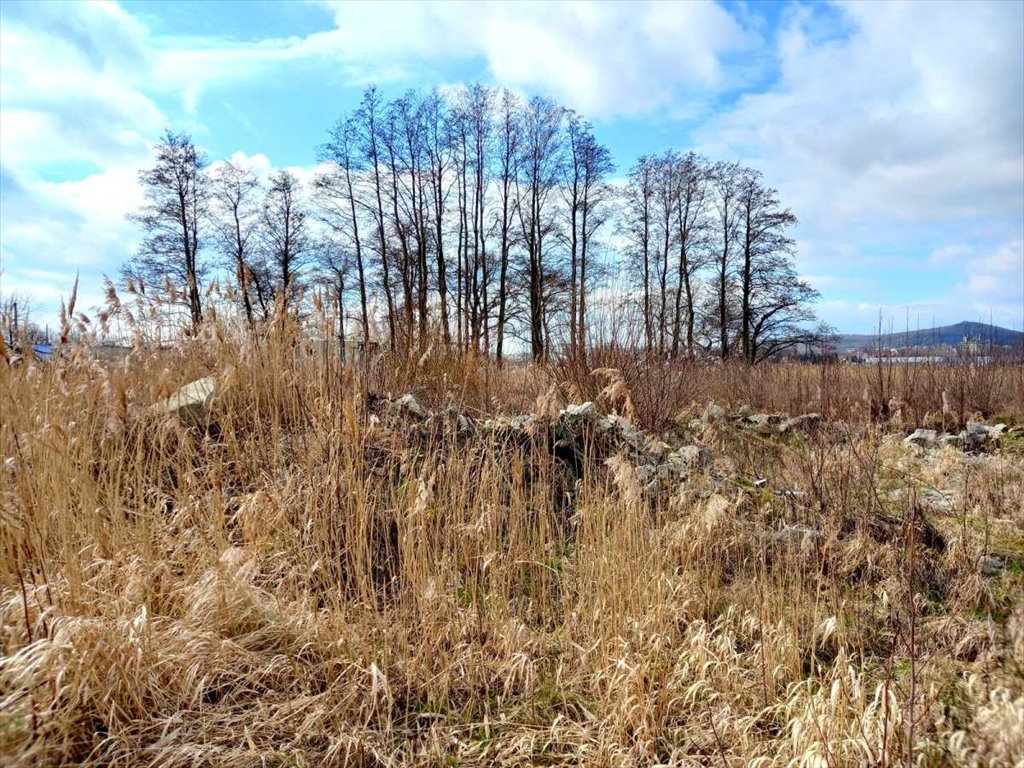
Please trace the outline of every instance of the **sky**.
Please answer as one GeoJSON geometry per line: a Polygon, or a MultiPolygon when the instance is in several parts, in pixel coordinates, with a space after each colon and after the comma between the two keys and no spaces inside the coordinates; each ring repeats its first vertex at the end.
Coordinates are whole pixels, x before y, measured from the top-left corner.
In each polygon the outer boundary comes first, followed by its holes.
{"type": "Polygon", "coordinates": [[[139,235],[125,217],[142,202],[136,174],[151,161],[151,147],[166,127],[188,131],[213,160],[242,154],[263,168],[311,169],[330,124],[355,106],[369,83],[391,97],[412,88],[480,82],[553,97],[589,117],[624,175],[639,155],[675,147],[748,163],[762,171],[797,217],[798,269],[821,293],[818,316],[845,333],[871,332],[880,325],[924,327],[974,319],[1024,329],[1024,2],[787,3],[701,2],[442,3],[438,2],[58,2],[3,0],[0,4],[0,292],[31,295],[38,320],[49,323],[80,273],[79,306],[100,304],[103,274],[114,276],[133,252],[139,235]]]}

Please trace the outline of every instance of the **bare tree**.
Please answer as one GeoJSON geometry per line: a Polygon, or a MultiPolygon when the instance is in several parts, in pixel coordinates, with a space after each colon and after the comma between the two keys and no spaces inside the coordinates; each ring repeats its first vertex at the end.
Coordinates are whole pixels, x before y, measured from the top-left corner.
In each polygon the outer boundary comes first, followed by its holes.
{"type": "Polygon", "coordinates": [[[32,320],[34,312],[34,306],[29,294],[17,291],[12,291],[0,297],[0,326],[7,338],[7,345],[13,349],[24,340],[30,342],[42,339],[44,335],[32,320]]]}
{"type": "Polygon", "coordinates": [[[408,164],[402,160],[403,128],[402,124],[410,111],[406,99],[399,99],[386,107],[379,129],[380,145],[386,162],[388,203],[391,220],[391,229],[397,236],[400,249],[397,255],[398,276],[402,286],[402,308],[404,315],[404,337],[408,346],[415,329],[414,304],[414,273],[415,265],[410,247],[411,223],[406,213],[408,206],[406,183],[408,164]]]}
{"type": "Polygon", "coordinates": [[[273,173],[269,179],[263,210],[263,224],[262,231],[264,251],[275,281],[275,293],[281,311],[287,311],[290,299],[297,288],[301,271],[309,259],[310,241],[307,226],[307,214],[300,181],[287,169],[273,173]]]}
{"type": "Polygon", "coordinates": [[[218,245],[237,281],[242,307],[247,321],[251,326],[254,320],[253,314],[252,294],[255,289],[253,263],[258,239],[256,235],[260,222],[259,194],[260,185],[252,170],[237,162],[227,161],[213,168],[210,187],[214,227],[218,245]]]}
{"type": "Polygon", "coordinates": [[[136,255],[125,268],[126,275],[139,277],[151,285],[160,285],[167,277],[183,290],[193,332],[198,329],[202,321],[201,281],[206,267],[200,260],[200,224],[205,219],[208,191],[205,155],[196,148],[188,134],[174,132],[168,129],[155,149],[156,165],[139,173],[139,180],[144,189],[145,201],[141,210],[128,216],[141,227],[144,234],[136,255]]]}
{"type": "Polygon", "coordinates": [[[548,99],[534,95],[523,110],[523,129],[519,160],[520,186],[518,213],[528,258],[527,274],[529,283],[529,333],[532,358],[539,361],[547,354],[547,337],[545,331],[547,302],[544,293],[545,277],[544,242],[553,225],[550,209],[552,193],[557,187],[562,159],[560,138],[564,109],[548,99]]]}
{"type": "Polygon", "coordinates": [[[336,238],[343,238],[349,242],[353,253],[359,294],[360,314],[364,347],[369,345],[369,330],[367,272],[360,233],[355,177],[362,170],[355,146],[357,128],[352,118],[340,118],[331,130],[328,142],[321,146],[318,154],[321,160],[331,163],[334,168],[318,175],[314,181],[318,208],[322,217],[335,233],[336,238]]]}
{"type": "Polygon", "coordinates": [[[358,127],[357,138],[364,162],[371,173],[374,202],[373,212],[377,231],[378,251],[386,302],[390,349],[395,350],[397,346],[394,299],[392,291],[388,255],[388,242],[385,230],[385,218],[382,187],[381,168],[382,163],[379,138],[383,116],[383,104],[375,86],[370,86],[364,93],[360,107],[355,114],[355,123],[358,127]]]}
{"type": "Polygon", "coordinates": [[[494,91],[477,83],[469,85],[466,95],[466,110],[471,140],[473,179],[473,251],[471,293],[472,344],[474,349],[479,348],[482,340],[484,350],[489,352],[489,323],[490,311],[488,290],[491,273],[487,257],[485,224],[488,175],[488,159],[492,140],[494,91]]]}
{"type": "Polygon", "coordinates": [[[422,114],[424,129],[424,142],[429,170],[428,177],[433,228],[433,243],[435,252],[438,295],[442,334],[446,345],[451,342],[448,306],[447,268],[444,246],[444,221],[451,185],[447,173],[451,165],[449,122],[446,104],[435,87],[423,101],[422,114]]]}
{"type": "Polygon", "coordinates": [[[798,344],[818,342],[821,333],[807,328],[815,317],[809,305],[819,294],[797,276],[793,264],[796,243],[786,232],[798,223],[791,211],[782,207],[776,190],[763,184],[761,172],[744,168],[740,181],[737,203],[741,234],[742,260],[739,270],[740,317],[739,346],[746,360],[755,363],[798,344]]]}
{"type": "Polygon", "coordinates": [[[697,274],[706,264],[706,251],[708,232],[708,211],[709,201],[707,160],[691,152],[680,159],[676,176],[678,202],[676,206],[676,243],[679,250],[678,259],[678,282],[675,304],[672,355],[678,355],[681,333],[682,302],[685,298],[686,325],[685,348],[691,356],[694,352],[695,310],[695,283],[697,274]]]}
{"type": "Polygon", "coordinates": [[[500,112],[497,129],[497,180],[501,209],[499,228],[499,259],[498,312],[496,332],[496,357],[499,362],[503,359],[503,349],[507,319],[509,266],[510,249],[513,243],[512,228],[518,200],[515,196],[518,167],[517,162],[521,140],[520,104],[515,94],[507,89],[502,92],[500,112]]]}
{"type": "Polygon", "coordinates": [[[596,141],[591,125],[573,112],[569,117],[566,128],[567,159],[564,172],[564,192],[568,221],[568,239],[570,255],[569,292],[569,330],[571,355],[585,355],[586,341],[586,297],[589,277],[594,273],[588,270],[588,257],[592,249],[591,244],[597,230],[607,219],[603,204],[609,195],[605,180],[614,169],[609,150],[596,141]]]}
{"type": "Polygon", "coordinates": [[[652,305],[651,276],[652,234],[654,210],[654,190],[655,162],[650,156],[641,156],[632,167],[624,196],[624,218],[619,227],[629,243],[628,257],[637,265],[642,291],[642,309],[646,347],[652,349],[654,342],[654,333],[652,305]]]}
{"type": "Polygon", "coordinates": [[[344,361],[346,356],[346,312],[345,299],[354,260],[351,251],[345,244],[335,237],[328,236],[317,242],[312,248],[313,256],[323,281],[328,286],[336,304],[337,318],[337,336],[339,343],[341,360],[344,361]]]}
{"type": "Polygon", "coordinates": [[[716,328],[718,332],[719,350],[721,358],[727,358],[731,354],[730,327],[733,318],[731,310],[737,241],[740,237],[741,218],[739,200],[744,168],[735,162],[717,162],[710,173],[715,192],[715,203],[716,251],[714,255],[715,287],[717,302],[716,328]]]}

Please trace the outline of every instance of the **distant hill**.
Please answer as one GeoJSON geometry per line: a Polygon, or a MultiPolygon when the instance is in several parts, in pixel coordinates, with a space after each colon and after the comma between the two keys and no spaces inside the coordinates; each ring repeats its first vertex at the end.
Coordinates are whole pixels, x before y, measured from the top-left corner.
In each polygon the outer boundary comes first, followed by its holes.
{"type": "Polygon", "coordinates": [[[911,346],[955,345],[963,342],[965,338],[986,344],[991,343],[997,346],[1017,348],[1024,347],[1024,333],[1010,329],[981,323],[964,321],[957,324],[927,329],[904,331],[895,331],[883,334],[879,340],[878,334],[845,334],[837,336],[837,345],[840,350],[872,349],[880,345],[884,348],[897,348],[911,346]]]}

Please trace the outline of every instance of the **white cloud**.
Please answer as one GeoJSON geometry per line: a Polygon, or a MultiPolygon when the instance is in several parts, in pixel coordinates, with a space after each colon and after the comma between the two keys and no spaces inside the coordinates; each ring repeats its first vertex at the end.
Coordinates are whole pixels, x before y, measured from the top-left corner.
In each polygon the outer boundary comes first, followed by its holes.
{"type": "Polygon", "coordinates": [[[148,70],[145,29],[122,9],[113,3],[83,3],[59,4],[37,3],[19,6],[19,15],[5,15],[0,30],[0,96],[4,105],[0,117],[0,154],[6,167],[18,169],[22,173],[72,162],[89,164],[97,168],[138,162],[147,153],[147,138],[164,126],[164,117],[152,101],[138,89],[148,70]]]}
{"type": "Polygon", "coordinates": [[[1024,319],[1024,241],[1016,240],[1003,243],[994,249],[979,253],[968,259],[966,264],[967,280],[956,287],[956,296],[961,297],[972,314],[984,317],[991,316],[999,322],[1019,328],[1024,319]]]}
{"type": "Polygon", "coordinates": [[[230,42],[213,38],[160,42],[156,75],[163,85],[185,91],[188,106],[194,107],[204,87],[261,77],[284,64],[339,68],[347,84],[404,79],[415,82],[423,73],[423,64],[482,61],[490,77],[505,85],[546,93],[595,117],[636,114],[653,109],[677,109],[681,95],[716,89],[728,84],[727,55],[758,42],[726,10],[714,3],[611,2],[550,4],[499,2],[477,3],[415,2],[323,2],[333,14],[337,28],[300,37],[279,38],[255,42],[230,42]]]}
{"type": "Polygon", "coordinates": [[[810,212],[823,228],[833,221],[838,230],[861,215],[908,221],[931,221],[992,214],[1024,215],[1024,79],[1020,43],[1024,33],[1024,6],[1018,3],[850,3],[837,6],[844,35],[836,36],[834,18],[823,21],[806,7],[798,7],[777,35],[779,81],[765,92],[743,95],[734,109],[707,123],[699,133],[705,145],[717,154],[739,153],[763,167],[805,219],[810,212]]]}

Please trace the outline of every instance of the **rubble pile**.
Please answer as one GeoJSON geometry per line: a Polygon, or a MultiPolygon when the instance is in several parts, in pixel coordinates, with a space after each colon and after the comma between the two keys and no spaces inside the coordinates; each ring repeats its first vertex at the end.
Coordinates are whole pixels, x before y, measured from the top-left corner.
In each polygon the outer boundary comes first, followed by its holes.
{"type": "Polygon", "coordinates": [[[473,435],[492,437],[498,445],[544,445],[578,477],[586,464],[597,465],[616,457],[625,459],[635,466],[637,478],[648,493],[671,487],[684,479],[692,471],[710,467],[713,455],[707,446],[687,444],[674,448],[661,438],[646,432],[619,414],[601,414],[594,402],[568,405],[553,416],[530,414],[474,419],[459,412],[453,406],[433,412],[429,411],[410,393],[391,401],[388,411],[390,417],[401,420],[424,433],[448,432],[467,437],[473,435]]]}
{"type": "Polygon", "coordinates": [[[965,429],[956,434],[939,434],[938,430],[919,428],[904,439],[905,443],[923,448],[931,448],[941,446],[951,446],[959,448],[965,451],[978,451],[998,444],[1007,428],[1006,424],[987,425],[981,422],[967,421],[965,429]]]}

